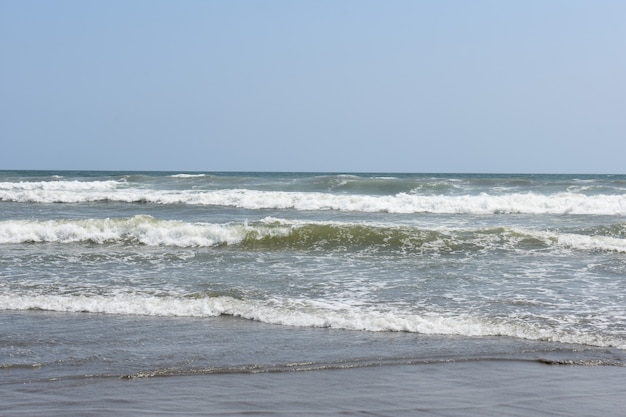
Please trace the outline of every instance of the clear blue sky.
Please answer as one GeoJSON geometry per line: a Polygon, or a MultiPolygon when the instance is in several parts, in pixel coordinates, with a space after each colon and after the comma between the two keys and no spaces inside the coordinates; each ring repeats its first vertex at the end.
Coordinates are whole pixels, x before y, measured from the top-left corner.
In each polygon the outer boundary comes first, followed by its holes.
{"type": "Polygon", "coordinates": [[[626,173],[626,1],[525,0],[515,1],[373,1],[361,0],[283,1],[33,0],[0,0],[0,169],[56,169],[250,171],[614,173],[626,173]]]}

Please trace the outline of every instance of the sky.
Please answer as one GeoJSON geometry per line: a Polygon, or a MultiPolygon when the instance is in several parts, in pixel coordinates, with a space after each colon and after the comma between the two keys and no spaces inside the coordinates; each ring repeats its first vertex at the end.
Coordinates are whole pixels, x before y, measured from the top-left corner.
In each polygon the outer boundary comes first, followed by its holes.
{"type": "Polygon", "coordinates": [[[243,0],[0,0],[0,169],[223,171],[397,172],[468,173],[626,173],[626,1],[556,0],[493,1],[243,0]]]}

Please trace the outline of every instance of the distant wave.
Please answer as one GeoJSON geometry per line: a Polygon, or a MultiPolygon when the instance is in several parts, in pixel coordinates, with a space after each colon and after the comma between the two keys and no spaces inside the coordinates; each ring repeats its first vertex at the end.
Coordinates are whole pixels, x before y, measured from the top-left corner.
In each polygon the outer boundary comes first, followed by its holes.
{"type": "Polygon", "coordinates": [[[266,191],[243,189],[203,190],[156,190],[130,187],[125,182],[111,181],[51,181],[37,182],[0,183],[0,201],[30,203],[74,203],[104,201],[131,203],[178,204],[235,207],[247,209],[274,209],[311,210],[315,211],[328,210],[361,212],[466,214],[575,214],[598,215],[626,215],[626,194],[598,195],[588,195],[570,192],[552,194],[514,193],[493,195],[484,193],[476,195],[422,195],[410,193],[399,193],[392,195],[374,195],[310,192],[266,191]]]}
{"type": "Polygon", "coordinates": [[[191,174],[179,173],[181,174],[176,174],[170,176],[173,178],[196,178],[207,177],[207,174],[191,174]]]}
{"type": "Polygon", "coordinates": [[[626,340],[618,337],[577,332],[573,333],[556,323],[553,328],[542,327],[512,318],[485,319],[469,316],[451,316],[407,314],[350,308],[326,308],[300,300],[293,302],[281,302],[237,299],[226,296],[154,296],[135,294],[126,294],[83,296],[53,295],[13,295],[0,295],[0,310],[41,310],[65,312],[83,312],[130,315],[197,317],[206,317],[226,315],[278,325],[331,328],[378,332],[407,332],[436,335],[491,336],[506,336],[526,339],[579,344],[626,349],[626,340]]]}
{"type": "Polygon", "coordinates": [[[302,222],[268,218],[255,223],[237,222],[220,224],[156,219],[150,216],[142,215],[128,218],[105,219],[50,220],[46,221],[28,220],[12,220],[0,222],[0,244],[47,243],[67,244],[72,243],[106,244],[110,243],[139,244],[150,246],[195,247],[214,247],[222,245],[238,245],[251,250],[314,250],[364,252],[393,251],[399,253],[450,253],[473,252],[492,249],[509,249],[538,250],[557,247],[578,250],[626,253],[626,223],[571,232],[534,231],[503,227],[468,229],[437,228],[433,229],[337,222],[302,222]]]}
{"type": "MultiPolygon", "coordinates": [[[[53,192],[76,192],[99,191],[106,191],[115,190],[121,183],[113,180],[95,181],[83,181],[73,180],[69,181],[59,180],[53,180],[51,181],[30,181],[8,182],[0,182],[0,191],[4,193],[15,192],[20,192],[39,191],[52,193],[53,192]]],[[[61,177],[55,176],[52,178],[59,178],[61,177]]]]}

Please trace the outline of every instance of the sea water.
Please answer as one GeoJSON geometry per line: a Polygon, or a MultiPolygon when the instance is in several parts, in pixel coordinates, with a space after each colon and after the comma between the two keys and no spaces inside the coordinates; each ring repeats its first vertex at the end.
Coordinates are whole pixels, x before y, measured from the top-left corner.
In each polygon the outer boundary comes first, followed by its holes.
{"type": "Polygon", "coordinates": [[[271,372],[314,371],[494,360],[535,361],[543,363],[623,367],[626,359],[626,175],[525,175],[399,174],[2,171],[0,181],[0,389],[15,396],[26,384],[33,394],[52,384],[91,384],[102,381],[172,376],[243,375],[271,372]]]}

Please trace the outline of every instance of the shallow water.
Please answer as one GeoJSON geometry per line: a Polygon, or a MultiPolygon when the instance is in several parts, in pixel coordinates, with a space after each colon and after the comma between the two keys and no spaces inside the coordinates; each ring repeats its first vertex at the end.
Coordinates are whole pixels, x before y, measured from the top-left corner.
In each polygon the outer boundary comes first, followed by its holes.
{"type": "Polygon", "coordinates": [[[141,415],[369,415],[392,416],[417,414],[453,416],[460,415],[620,415],[624,405],[623,388],[626,378],[623,350],[519,340],[505,337],[470,337],[351,331],[305,327],[291,328],[226,317],[202,318],[163,318],[85,313],[28,312],[1,312],[3,352],[9,352],[14,362],[22,363],[1,370],[2,415],[85,415],[100,416],[126,414],[141,415]]]}
{"type": "MultiPolygon", "coordinates": [[[[174,404],[140,404],[119,392],[125,386],[164,389],[179,383],[212,387],[230,381],[243,388],[266,377],[275,390],[291,390],[292,380],[326,384],[327,375],[344,375],[358,387],[361,373],[390,374],[406,379],[410,373],[432,369],[450,389],[458,390],[466,411],[473,400],[456,381],[465,371],[446,374],[447,369],[495,370],[512,366],[522,377],[568,384],[561,368],[545,364],[575,364],[573,376],[588,368],[606,370],[608,381],[623,378],[626,342],[626,176],[358,174],[42,172],[0,172],[0,366],[2,394],[15,399],[10,412],[28,414],[23,395],[50,392],[49,401],[58,408],[75,387],[84,392],[101,389],[101,399],[120,394],[132,410],[174,410],[174,404]]],[[[414,400],[405,400],[399,408],[380,409],[380,415],[409,412],[414,400]]],[[[78,414],[88,409],[80,402],[67,406],[78,414]]],[[[455,415],[453,409],[431,409],[434,414],[455,415]]],[[[390,382],[380,390],[386,396],[395,389],[390,382]]],[[[281,401],[298,409],[296,396],[281,401]]],[[[526,389],[543,396],[527,378],[526,389]]],[[[43,402],[29,411],[44,414],[43,402]]],[[[614,397],[600,409],[610,413],[614,397]]],[[[346,412],[362,412],[356,401],[346,412]]],[[[514,412],[516,406],[506,403],[504,414],[514,412]]],[[[363,392],[381,398],[367,385],[363,392]]],[[[555,399],[555,414],[564,402],[555,399]]],[[[595,389],[606,389],[606,382],[599,382],[595,389]]],[[[288,412],[276,405],[279,414],[288,412]]]]}

